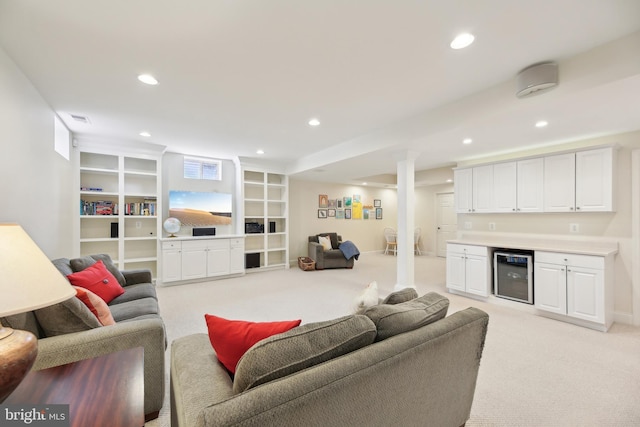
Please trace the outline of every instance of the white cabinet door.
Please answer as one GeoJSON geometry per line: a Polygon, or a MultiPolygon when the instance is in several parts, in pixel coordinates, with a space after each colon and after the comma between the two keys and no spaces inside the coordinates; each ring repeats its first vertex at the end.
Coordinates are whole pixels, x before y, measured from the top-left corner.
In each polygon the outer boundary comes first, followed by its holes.
{"type": "Polygon", "coordinates": [[[182,276],[181,266],[182,260],[181,250],[177,249],[170,249],[168,250],[163,250],[162,255],[162,282],[168,282],[181,280],[182,276]]]}
{"type": "Polygon", "coordinates": [[[473,201],[473,206],[472,211],[476,213],[488,213],[493,211],[494,202],[493,199],[493,185],[494,181],[493,176],[493,165],[485,165],[487,166],[473,167],[473,172],[472,195],[473,201]]]}
{"type": "Polygon", "coordinates": [[[535,280],[534,287],[534,304],[536,308],[554,313],[563,314],[567,314],[567,302],[566,267],[562,265],[543,263],[535,261],[534,276],[535,280]]]}
{"type": "Polygon", "coordinates": [[[545,212],[573,212],[575,209],[575,153],[544,157],[544,208],[545,212]]]}
{"type": "Polygon", "coordinates": [[[534,159],[523,160],[517,162],[517,212],[542,212],[544,208],[544,162],[543,158],[536,158],[534,159]]]}
{"type": "Polygon", "coordinates": [[[516,212],[517,186],[517,162],[509,162],[507,163],[501,163],[493,165],[493,212],[516,212]]]}
{"type": "Polygon", "coordinates": [[[473,176],[473,172],[471,168],[468,169],[454,170],[454,186],[455,208],[457,213],[471,213],[473,208],[472,188],[473,176]]]}
{"type": "Polygon", "coordinates": [[[182,280],[186,280],[199,278],[203,278],[207,276],[207,255],[206,244],[199,244],[199,242],[183,242],[182,249],[182,280]]]}
{"type": "Polygon", "coordinates": [[[214,247],[207,250],[207,276],[210,277],[224,275],[229,274],[230,256],[228,247],[224,248],[219,248],[214,247]]]}
{"type": "Polygon", "coordinates": [[[576,191],[575,198],[576,210],[580,211],[595,212],[613,211],[613,148],[605,148],[594,150],[584,151],[576,153],[576,191]]]}
{"type": "Polygon", "coordinates": [[[489,295],[490,289],[487,277],[488,273],[487,257],[471,255],[467,255],[465,266],[466,288],[466,292],[486,297],[489,295]]]}
{"type": "Polygon", "coordinates": [[[233,274],[234,273],[240,273],[244,272],[244,261],[244,240],[239,238],[237,239],[231,239],[230,244],[230,261],[229,272],[233,274]]]}
{"type": "Polygon", "coordinates": [[[460,253],[451,252],[447,252],[446,267],[446,284],[447,288],[453,289],[465,292],[465,255],[460,253]]]}
{"type": "Polygon", "coordinates": [[[600,323],[604,323],[604,279],[602,270],[569,266],[567,269],[567,314],[573,317],[600,323]]]}

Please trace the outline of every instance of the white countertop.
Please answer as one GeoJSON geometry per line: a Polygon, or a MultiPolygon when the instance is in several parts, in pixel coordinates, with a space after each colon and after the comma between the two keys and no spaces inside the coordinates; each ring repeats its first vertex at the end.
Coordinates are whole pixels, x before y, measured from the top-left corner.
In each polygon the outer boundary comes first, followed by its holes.
{"type": "Polygon", "coordinates": [[[158,240],[162,241],[174,241],[197,240],[203,240],[220,239],[239,238],[243,238],[246,236],[243,234],[227,234],[225,235],[217,235],[197,236],[193,236],[179,235],[175,237],[164,236],[158,240]]]}
{"type": "Polygon", "coordinates": [[[618,243],[614,241],[604,241],[584,239],[568,239],[559,237],[551,236],[504,235],[494,236],[483,234],[479,235],[463,235],[457,239],[449,240],[446,243],[480,246],[484,246],[496,248],[531,250],[570,253],[577,254],[599,256],[605,257],[615,255],[618,251],[618,243]]]}

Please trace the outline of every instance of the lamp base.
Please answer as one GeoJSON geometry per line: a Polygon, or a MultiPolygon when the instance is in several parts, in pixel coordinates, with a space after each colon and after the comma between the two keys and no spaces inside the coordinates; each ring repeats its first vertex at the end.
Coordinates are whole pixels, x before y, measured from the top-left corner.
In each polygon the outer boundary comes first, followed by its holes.
{"type": "Polygon", "coordinates": [[[37,353],[37,339],[32,333],[0,326],[0,404],[6,399],[20,383],[27,374],[34,363],[37,353]]]}

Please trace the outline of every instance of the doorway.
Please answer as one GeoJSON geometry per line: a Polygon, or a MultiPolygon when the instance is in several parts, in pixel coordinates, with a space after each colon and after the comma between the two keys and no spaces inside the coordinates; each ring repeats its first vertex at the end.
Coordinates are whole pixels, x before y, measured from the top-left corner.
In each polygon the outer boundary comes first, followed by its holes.
{"type": "Polygon", "coordinates": [[[446,257],[446,251],[447,241],[457,238],[457,217],[454,204],[454,193],[441,193],[436,195],[436,223],[437,227],[436,238],[437,242],[436,247],[436,253],[438,257],[446,257]]]}

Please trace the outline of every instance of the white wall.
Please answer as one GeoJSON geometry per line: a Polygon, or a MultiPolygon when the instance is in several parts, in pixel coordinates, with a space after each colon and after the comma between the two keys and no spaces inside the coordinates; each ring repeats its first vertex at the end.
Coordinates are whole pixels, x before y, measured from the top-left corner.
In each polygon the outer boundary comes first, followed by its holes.
{"type": "Polygon", "coordinates": [[[54,151],[54,113],[38,92],[2,49],[0,49],[0,143],[3,153],[0,157],[0,222],[4,223],[11,222],[20,224],[46,254],[49,258],[68,257],[73,253],[73,225],[72,216],[75,212],[72,199],[73,189],[73,171],[71,163],[54,151]]]}
{"type": "MultiPolygon", "coordinates": [[[[242,183],[236,183],[236,166],[232,160],[222,160],[222,181],[188,179],[184,178],[184,154],[174,153],[167,152],[163,155],[162,164],[162,187],[164,203],[162,216],[163,220],[169,217],[169,190],[175,190],[188,191],[229,193],[233,195],[233,208],[232,225],[220,225],[216,226],[216,235],[225,235],[234,234],[236,227],[237,221],[244,222],[239,217],[241,211],[238,204],[240,202],[236,196],[236,187],[242,183]]],[[[178,234],[189,236],[193,233],[191,227],[182,227],[178,234]]]]}
{"type": "Polygon", "coordinates": [[[290,260],[297,260],[297,256],[308,256],[307,246],[308,236],[324,232],[336,232],[346,240],[350,240],[357,246],[361,253],[371,251],[379,251],[384,249],[385,245],[383,231],[385,227],[397,228],[397,194],[395,189],[386,189],[363,186],[355,186],[298,180],[289,178],[289,236],[290,260]],[[318,218],[318,198],[320,194],[326,194],[331,200],[359,194],[364,205],[373,205],[375,199],[380,199],[383,212],[383,219],[379,220],[373,219],[364,220],[327,218],[323,219],[318,218]]]}

